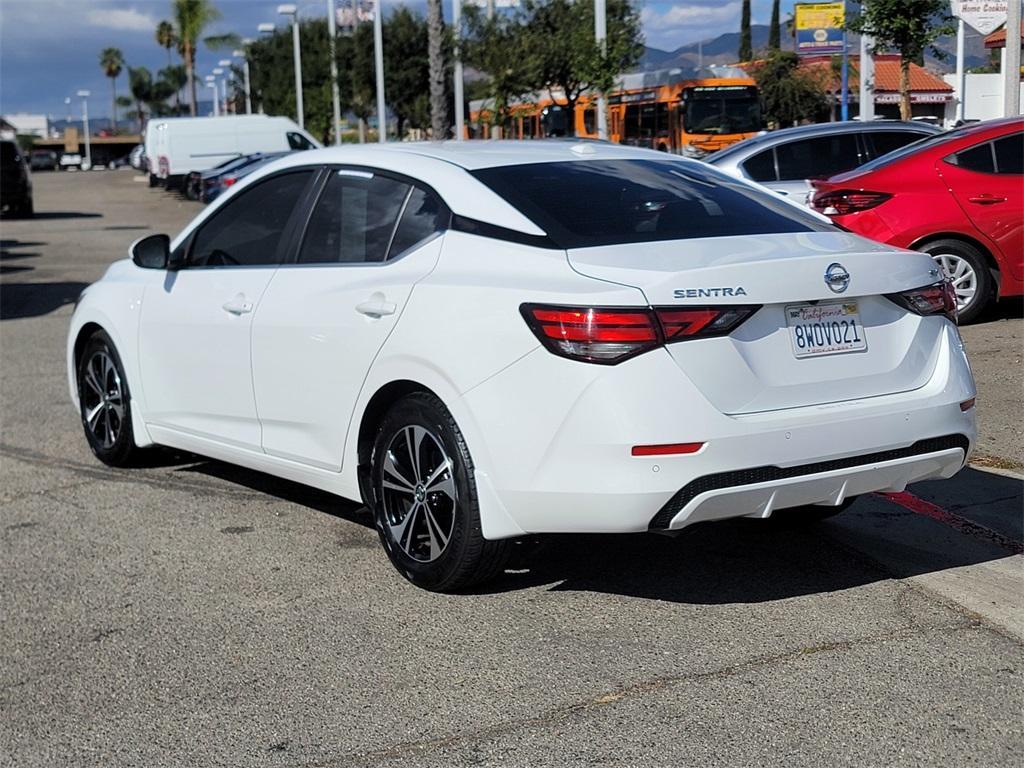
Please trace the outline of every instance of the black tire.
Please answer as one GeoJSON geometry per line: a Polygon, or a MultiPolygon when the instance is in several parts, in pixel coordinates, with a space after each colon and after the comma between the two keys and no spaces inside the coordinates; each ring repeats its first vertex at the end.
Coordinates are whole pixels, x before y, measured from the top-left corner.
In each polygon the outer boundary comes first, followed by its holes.
{"type": "Polygon", "coordinates": [[[462,590],[493,578],[502,572],[510,551],[508,541],[489,541],[483,538],[471,455],[458,426],[440,399],[430,393],[414,393],[397,402],[384,417],[375,437],[370,462],[372,498],[368,500],[382,544],[395,568],[412,583],[427,590],[445,592],[462,590]],[[413,465],[410,445],[418,434],[417,466],[413,465]],[[437,476],[434,484],[422,482],[429,473],[437,476]],[[436,547],[444,537],[445,529],[448,533],[444,546],[436,547]],[[390,488],[384,487],[386,465],[390,488]],[[438,472],[444,465],[450,469],[438,472]]]}
{"type": "Polygon", "coordinates": [[[34,218],[34,204],[32,198],[27,198],[22,204],[19,209],[19,216],[23,218],[34,218]]]}
{"type": "Polygon", "coordinates": [[[88,444],[98,459],[109,466],[120,467],[131,466],[138,458],[140,451],[134,440],[131,419],[131,397],[122,363],[112,342],[105,332],[97,331],[87,341],[77,362],[77,377],[81,420],[88,444]]]}
{"type": "Polygon", "coordinates": [[[992,304],[995,294],[995,283],[988,263],[984,255],[974,246],[958,239],[944,239],[931,242],[919,249],[933,256],[937,262],[942,255],[947,254],[961,259],[967,263],[974,272],[976,279],[974,297],[958,311],[959,324],[968,324],[974,321],[992,304]]]}
{"type": "Polygon", "coordinates": [[[159,185],[159,181],[158,177],[154,174],[150,173],[148,176],[148,184],[149,188],[154,188],[159,185]]]}
{"type": "Polygon", "coordinates": [[[857,501],[858,497],[854,496],[846,499],[837,506],[807,505],[777,510],[768,518],[769,522],[778,527],[791,528],[810,526],[839,515],[857,501]]]}

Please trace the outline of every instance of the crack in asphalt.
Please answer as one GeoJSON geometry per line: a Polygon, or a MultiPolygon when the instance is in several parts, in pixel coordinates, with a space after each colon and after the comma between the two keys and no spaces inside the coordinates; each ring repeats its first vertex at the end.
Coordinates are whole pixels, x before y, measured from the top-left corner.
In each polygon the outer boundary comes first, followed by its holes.
{"type": "Polygon", "coordinates": [[[356,764],[373,765],[378,760],[423,754],[456,744],[481,742],[532,726],[548,725],[576,714],[595,710],[651,693],[665,690],[684,683],[727,678],[824,653],[848,651],[856,648],[926,636],[938,632],[948,632],[988,630],[980,621],[947,625],[933,625],[926,628],[914,627],[854,639],[834,641],[796,649],[777,654],[757,656],[742,662],[730,664],[708,671],[651,678],[568,705],[554,708],[535,716],[498,723],[476,730],[439,737],[403,742],[378,750],[345,753],[329,760],[308,763],[309,768],[334,768],[356,764]]]}

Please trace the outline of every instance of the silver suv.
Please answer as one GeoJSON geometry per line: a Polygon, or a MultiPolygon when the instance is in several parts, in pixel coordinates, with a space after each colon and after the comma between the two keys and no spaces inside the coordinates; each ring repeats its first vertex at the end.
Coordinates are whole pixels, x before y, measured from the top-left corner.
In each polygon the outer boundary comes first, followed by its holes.
{"type": "Polygon", "coordinates": [[[827,178],[856,168],[873,159],[940,131],[937,127],[925,123],[889,121],[863,123],[851,121],[808,125],[765,133],[740,142],[707,158],[708,162],[724,172],[760,183],[798,203],[805,203],[809,187],[806,180],[812,178],[827,178]]]}

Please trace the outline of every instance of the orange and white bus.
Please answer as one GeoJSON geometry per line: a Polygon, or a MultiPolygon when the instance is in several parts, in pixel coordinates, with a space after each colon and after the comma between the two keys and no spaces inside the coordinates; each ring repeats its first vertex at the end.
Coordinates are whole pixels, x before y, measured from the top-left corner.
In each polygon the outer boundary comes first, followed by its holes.
{"type": "MultiPolygon", "coordinates": [[[[609,139],[613,142],[699,157],[724,148],[763,130],[760,101],[755,81],[745,76],[682,79],[658,78],[653,72],[622,76],[615,90],[607,94],[609,139]]],[[[570,135],[568,110],[547,97],[522,100],[511,107],[502,127],[502,136],[515,139],[545,138],[570,135]]],[[[572,120],[576,137],[597,139],[596,97],[585,93],[577,102],[572,120]]],[[[489,112],[485,103],[476,101],[471,107],[471,121],[477,125],[489,118],[489,112]]],[[[475,129],[473,135],[482,136],[483,130],[475,129]]]]}

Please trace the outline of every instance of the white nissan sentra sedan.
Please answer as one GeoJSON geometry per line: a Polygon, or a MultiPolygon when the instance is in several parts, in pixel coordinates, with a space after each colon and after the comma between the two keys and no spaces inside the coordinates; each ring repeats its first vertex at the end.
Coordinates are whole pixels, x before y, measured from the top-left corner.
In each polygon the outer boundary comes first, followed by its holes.
{"type": "Polygon", "coordinates": [[[565,142],[480,142],[349,147],[299,153],[270,164],[207,208],[173,240],[162,234],[144,238],[83,293],[72,318],[67,353],[70,386],[90,446],[101,462],[130,465],[147,445],[169,446],[252,468],[367,503],[393,565],[411,582],[432,590],[459,590],[499,573],[514,537],[552,532],[673,532],[699,521],[784,514],[808,522],[836,513],[864,493],[899,490],[914,481],[951,476],[963,466],[976,438],[974,383],[956,323],[956,299],[929,256],[886,247],[840,230],[788,203],[699,163],[617,145],[565,142]]]}

